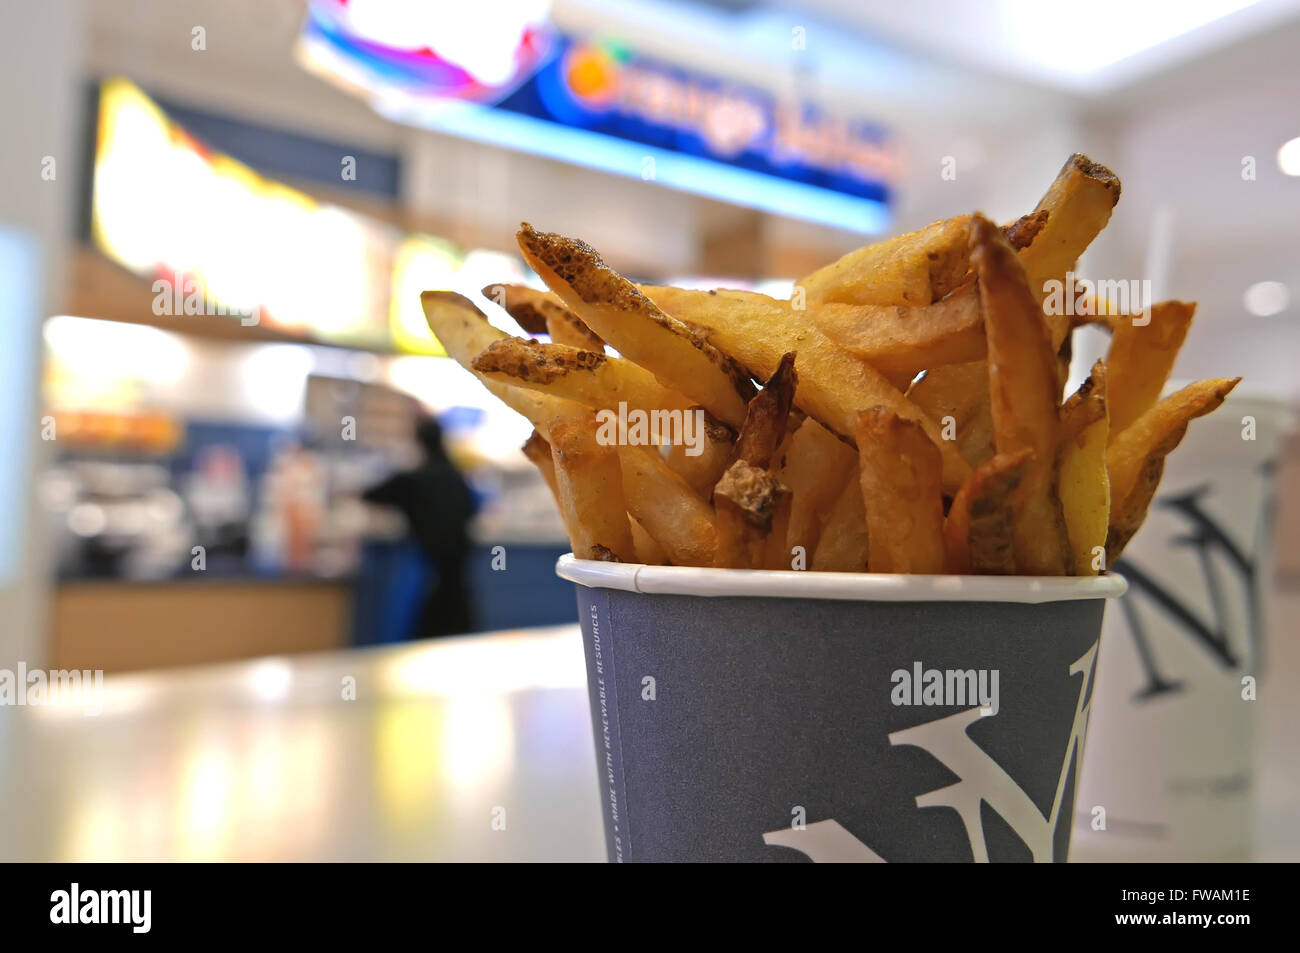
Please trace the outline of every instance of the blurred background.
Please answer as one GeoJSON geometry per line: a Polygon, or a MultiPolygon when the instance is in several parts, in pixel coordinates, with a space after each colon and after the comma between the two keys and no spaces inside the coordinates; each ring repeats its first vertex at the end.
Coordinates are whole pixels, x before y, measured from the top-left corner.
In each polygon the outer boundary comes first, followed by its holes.
{"type": "MultiPolygon", "coordinates": [[[[492,282],[537,282],[512,238],[520,220],[587,239],[620,271],[658,283],[743,287],[787,296],[793,280],[859,245],[970,209],[1006,222],[1030,210],[1069,154],[1084,151],[1122,176],[1124,197],[1079,272],[1150,278],[1154,295],[1200,302],[1176,378],[1243,374],[1249,394],[1293,406],[1300,397],[1300,119],[1300,0],[1118,3],[795,0],[486,0],[466,4],[401,0],[47,0],[0,7],[0,606],[0,667],[104,670],[104,712],[94,726],[52,713],[0,718],[0,856],[35,858],[428,857],[593,859],[602,852],[572,587],[552,574],[566,543],[547,489],[518,449],[531,431],[443,354],[425,327],[417,292],[446,287],[469,295],[504,328],[513,325],[479,290],[492,282]],[[513,633],[490,642],[410,643],[435,573],[396,509],[365,502],[364,491],[419,463],[415,424],[432,413],[473,497],[462,579],[471,631],[513,633]],[[485,812],[512,791],[522,799],[518,838],[490,840],[485,812]],[[386,699],[353,722],[333,704],[347,680],[386,699]]],[[[1300,444],[1289,439],[1277,455],[1276,562],[1267,584],[1283,603],[1300,580],[1300,444]]]]}

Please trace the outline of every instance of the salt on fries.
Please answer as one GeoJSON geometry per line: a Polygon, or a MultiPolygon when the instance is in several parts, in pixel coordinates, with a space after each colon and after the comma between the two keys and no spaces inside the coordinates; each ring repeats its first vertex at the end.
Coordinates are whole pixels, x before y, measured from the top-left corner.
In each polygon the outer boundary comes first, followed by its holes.
{"type": "Polygon", "coordinates": [[[789,301],[732,290],[701,291],[631,283],[583,242],[523,225],[517,237],[524,257],[551,290],[505,284],[482,290],[539,341],[498,331],[471,301],[452,292],[426,291],[421,299],[430,328],[448,353],[536,428],[524,449],[554,494],[576,557],[601,560],[749,569],[1048,575],[1094,575],[1115,562],[1144,519],[1170,454],[1193,419],[1217,408],[1240,379],[1203,380],[1160,400],[1195,309],[1177,300],[1153,305],[1141,317],[1116,313],[1103,301],[1087,319],[1111,331],[1110,351],[1074,395],[1063,395],[1072,331],[1082,321],[1049,306],[1051,282],[1061,282],[1106,223],[1122,191],[1115,173],[1081,155],[1072,155],[1033,212],[1002,228],[973,212],[854,251],[801,280],[789,301]]]}

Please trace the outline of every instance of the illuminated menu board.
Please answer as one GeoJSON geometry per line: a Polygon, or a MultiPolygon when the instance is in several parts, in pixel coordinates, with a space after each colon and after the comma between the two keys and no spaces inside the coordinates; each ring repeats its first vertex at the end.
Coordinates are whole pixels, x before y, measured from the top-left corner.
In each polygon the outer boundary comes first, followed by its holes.
{"type": "Polygon", "coordinates": [[[271,180],[190,135],[136,85],[114,78],[101,85],[91,224],[94,243],[110,258],[152,282],[156,316],[187,314],[261,325],[326,343],[427,355],[446,353],[427,330],[418,295],[427,288],[453,289],[475,298],[483,285],[495,280],[534,280],[517,256],[481,250],[466,250],[444,239],[401,231],[271,180]]]}

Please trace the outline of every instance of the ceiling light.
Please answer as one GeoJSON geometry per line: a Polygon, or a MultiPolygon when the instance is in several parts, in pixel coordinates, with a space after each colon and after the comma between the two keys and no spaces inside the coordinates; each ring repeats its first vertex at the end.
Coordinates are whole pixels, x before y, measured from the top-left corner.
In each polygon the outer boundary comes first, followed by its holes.
{"type": "Polygon", "coordinates": [[[1251,285],[1246,289],[1243,299],[1246,310],[1253,315],[1261,317],[1273,316],[1287,309],[1289,302],[1289,291],[1285,285],[1276,281],[1263,281],[1251,285]]]}
{"type": "Polygon", "coordinates": [[[1300,176],[1300,136],[1290,140],[1282,145],[1277,152],[1277,161],[1282,172],[1289,176],[1300,176]]]}

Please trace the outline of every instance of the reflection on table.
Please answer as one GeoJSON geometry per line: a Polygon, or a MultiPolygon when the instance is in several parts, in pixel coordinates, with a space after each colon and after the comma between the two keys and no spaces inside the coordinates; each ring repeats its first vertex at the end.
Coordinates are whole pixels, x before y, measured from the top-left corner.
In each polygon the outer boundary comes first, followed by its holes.
{"type": "Polygon", "coordinates": [[[0,709],[0,858],[7,860],[530,860],[599,861],[604,852],[581,644],[576,626],[447,639],[421,644],[104,678],[101,713],[91,716],[75,705],[0,709]]]}

